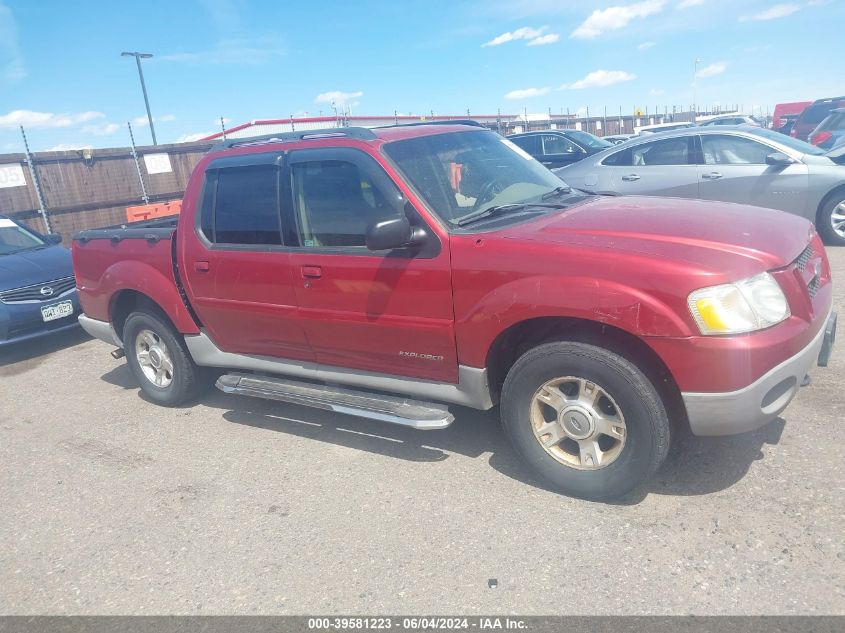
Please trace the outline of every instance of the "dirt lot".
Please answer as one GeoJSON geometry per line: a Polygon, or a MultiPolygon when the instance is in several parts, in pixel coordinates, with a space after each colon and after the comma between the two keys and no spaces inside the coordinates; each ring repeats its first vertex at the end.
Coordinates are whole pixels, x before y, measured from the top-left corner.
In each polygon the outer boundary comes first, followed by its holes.
{"type": "MultiPolygon", "coordinates": [[[[448,430],[423,433],[329,413],[209,392],[196,406],[168,411],[143,400],[124,362],[111,360],[106,345],[79,334],[6,351],[0,359],[0,614],[178,613],[183,614],[364,612],[369,613],[664,614],[845,614],[845,340],[841,340],[828,369],[815,369],[812,380],[779,420],[756,432],[732,438],[685,439],[650,486],[615,504],[588,503],[548,492],[524,472],[499,430],[495,415],[457,408],[457,422],[448,430]]],[[[845,279],[845,249],[829,249],[837,279],[845,279]]],[[[845,284],[839,282],[836,307],[845,318],[845,284]]]]}

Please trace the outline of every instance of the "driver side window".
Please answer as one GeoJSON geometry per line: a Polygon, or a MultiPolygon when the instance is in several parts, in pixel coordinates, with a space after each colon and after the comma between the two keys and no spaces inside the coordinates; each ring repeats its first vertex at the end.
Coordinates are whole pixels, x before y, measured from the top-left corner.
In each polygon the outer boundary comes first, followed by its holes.
{"type": "Polygon", "coordinates": [[[374,223],[399,216],[396,208],[390,204],[390,193],[382,191],[367,173],[354,163],[341,160],[324,160],[295,163],[292,167],[294,209],[301,246],[308,248],[321,247],[364,247],[367,228],[374,223]]]}

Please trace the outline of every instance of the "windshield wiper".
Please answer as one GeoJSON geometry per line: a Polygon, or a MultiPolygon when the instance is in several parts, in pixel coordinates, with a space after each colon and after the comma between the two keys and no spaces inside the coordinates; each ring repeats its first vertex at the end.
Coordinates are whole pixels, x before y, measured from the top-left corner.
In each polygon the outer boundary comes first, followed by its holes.
{"type": "Polygon", "coordinates": [[[462,217],[454,223],[458,226],[464,226],[472,223],[478,220],[503,213],[514,211],[521,211],[527,208],[541,208],[560,209],[568,205],[541,203],[510,203],[512,204],[495,205],[473,212],[462,217]]]}
{"type": "Polygon", "coordinates": [[[567,195],[572,192],[572,188],[568,186],[559,186],[542,195],[540,200],[546,200],[563,195],[567,195]]]}

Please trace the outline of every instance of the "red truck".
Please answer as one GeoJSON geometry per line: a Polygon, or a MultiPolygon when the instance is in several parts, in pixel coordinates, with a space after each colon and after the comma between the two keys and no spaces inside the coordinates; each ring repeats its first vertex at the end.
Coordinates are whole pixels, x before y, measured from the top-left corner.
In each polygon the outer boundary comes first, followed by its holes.
{"type": "Polygon", "coordinates": [[[486,410],[499,406],[505,431],[534,474],[565,493],[595,499],[619,496],[647,479],[665,459],[673,430],[687,424],[696,435],[732,435],[759,427],[782,413],[814,364],[826,365],[835,336],[831,274],[823,245],[810,222],[791,214],[738,205],[666,198],[592,196],[572,189],[518,147],[487,129],[457,123],[323,130],[226,141],[201,160],[190,179],[179,219],[83,232],[74,237],[73,256],[85,330],[119,349],[150,400],[169,407],[191,399],[213,381],[225,392],[292,402],[424,429],[441,429],[453,421],[448,404],[486,410]]]}

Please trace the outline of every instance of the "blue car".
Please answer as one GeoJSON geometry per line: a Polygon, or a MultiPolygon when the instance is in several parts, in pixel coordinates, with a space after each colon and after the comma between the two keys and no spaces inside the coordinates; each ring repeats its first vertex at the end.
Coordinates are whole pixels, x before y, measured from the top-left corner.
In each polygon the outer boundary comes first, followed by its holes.
{"type": "Polygon", "coordinates": [[[829,114],[814,130],[809,137],[810,142],[820,148],[828,150],[839,147],[845,143],[845,107],[831,110],[829,114]]]}
{"type": "Polygon", "coordinates": [[[60,245],[61,239],[58,235],[41,235],[5,217],[0,216],[0,347],[76,327],[78,316],[81,312],[76,292],[71,255],[69,250],[60,245]]]}

